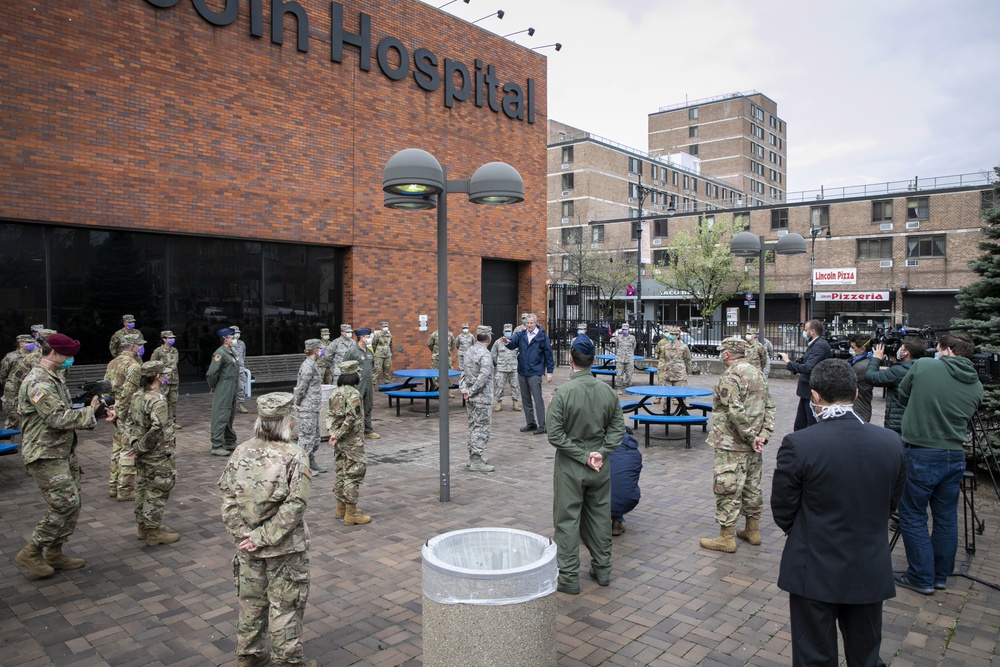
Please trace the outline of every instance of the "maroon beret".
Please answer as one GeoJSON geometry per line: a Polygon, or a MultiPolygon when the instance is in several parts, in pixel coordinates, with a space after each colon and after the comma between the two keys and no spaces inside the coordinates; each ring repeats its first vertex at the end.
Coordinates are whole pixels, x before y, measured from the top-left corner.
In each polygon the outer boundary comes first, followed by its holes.
{"type": "Polygon", "coordinates": [[[56,333],[49,336],[46,342],[57,353],[67,356],[74,356],[79,350],[81,345],[79,341],[73,339],[63,334],[56,333]]]}

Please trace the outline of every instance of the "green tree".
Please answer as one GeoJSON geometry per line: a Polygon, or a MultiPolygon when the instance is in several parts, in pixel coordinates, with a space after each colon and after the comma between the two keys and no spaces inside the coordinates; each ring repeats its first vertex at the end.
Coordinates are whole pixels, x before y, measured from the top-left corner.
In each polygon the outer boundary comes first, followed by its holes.
{"type": "Polygon", "coordinates": [[[670,248],[671,265],[654,267],[654,276],[660,282],[675,289],[690,293],[697,309],[707,321],[716,309],[735,294],[754,289],[757,272],[745,271],[743,262],[730,253],[729,244],[734,235],[744,231],[744,222],[732,220],[727,216],[718,216],[710,223],[702,216],[692,233],[685,231],[677,234],[670,248]]]}
{"type": "MultiPolygon", "coordinates": [[[[983,230],[987,240],[979,244],[982,255],[969,263],[970,268],[980,276],[980,280],[961,289],[957,297],[957,307],[962,316],[951,321],[954,328],[967,330],[977,345],[984,351],[1000,351],[1000,166],[993,168],[997,179],[993,181],[991,196],[991,205],[983,210],[985,225],[983,230]]],[[[980,415],[994,427],[1000,427],[1000,381],[987,385],[983,411],[980,415]]]]}

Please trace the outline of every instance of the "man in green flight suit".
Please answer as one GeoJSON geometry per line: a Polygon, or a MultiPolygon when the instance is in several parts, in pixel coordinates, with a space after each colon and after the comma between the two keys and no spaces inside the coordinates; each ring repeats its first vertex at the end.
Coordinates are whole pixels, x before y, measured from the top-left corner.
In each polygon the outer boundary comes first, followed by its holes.
{"type": "Polygon", "coordinates": [[[239,376],[239,365],[232,348],[235,331],[228,327],[216,331],[223,344],[214,353],[206,377],[213,394],[211,425],[211,455],[228,456],[236,447],[237,437],[233,428],[237,399],[237,384],[239,376]]]}
{"type": "Polygon", "coordinates": [[[581,539],[591,554],[590,575],[602,586],[609,585],[611,566],[611,497],[610,466],[606,464],[608,456],[622,441],[625,431],[623,415],[615,392],[605,383],[592,376],[590,371],[596,349],[592,341],[585,335],[580,335],[571,343],[571,379],[554,393],[546,425],[549,442],[555,449],[553,518],[559,575],[557,590],[573,595],[579,594],[579,546],[581,539]]]}

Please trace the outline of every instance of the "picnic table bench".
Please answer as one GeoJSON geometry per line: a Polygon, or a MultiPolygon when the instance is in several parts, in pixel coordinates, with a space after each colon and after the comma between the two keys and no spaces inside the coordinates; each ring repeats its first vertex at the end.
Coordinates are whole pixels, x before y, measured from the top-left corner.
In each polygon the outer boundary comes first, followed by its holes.
{"type": "Polygon", "coordinates": [[[396,398],[396,415],[400,416],[401,399],[409,398],[412,405],[415,398],[425,400],[425,417],[430,417],[430,401],[439,399],[439,391],[422,391],[400,390],[391,390],[384,393],[391,398],[396,398]]]}
{"type": "Polygon", "coordinates": [[[636,414],[629,417],[637,424],[643,424],[645,427],[645,447],[648,448],[650,443],[650,424],[663,424],[665,427],[665,434],[668,434],[670,425],[680,425],[685,427],[685,449],[691,449],[691,426],[700,424],[703,428],[703,432],[707,430],[708,418],[703,416],[677,415],[636,414]]]}
{"type": "Polygon", "coordinates": [[[66,385],[71,388],[79,388],[83,383],[104,379],[107,368],[107,364],[88,364],[84,365],[75,365],[66,370],[66,385]]]}
{"type": "Polygon", "coordinates": [[[17,453],[19,446],[17,443],[12,442],[8,442],[21,433],[21,431],[16,429],[0,429],[0,456],[17,453]]]}

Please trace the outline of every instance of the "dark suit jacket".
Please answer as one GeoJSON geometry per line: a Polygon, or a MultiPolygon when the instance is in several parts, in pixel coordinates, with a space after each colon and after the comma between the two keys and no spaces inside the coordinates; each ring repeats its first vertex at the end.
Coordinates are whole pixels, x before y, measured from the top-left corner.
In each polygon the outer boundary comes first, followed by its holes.
{"type": "Polygon", "coordinates": [[[786,533],[787,539],[780,564],[778,587],[790,593],[821,602],[848,604],[871,604],[895,596],[888,539],[888,520],[900,500],[906,477],[904,450],[900,435],[885,428],[861,423],[852,413],[841,417],[824,421],[785,436],[779,449],[772,484],[771,505],[774,522],[786,533]]]}
{"type": "Polygon", "coordinates": [[[833,356],[832,349],[824,337],[818,337],[812,344],[808,346],[802,358],[795,362],[789,361],[786,366],[788,371],[799,374],[796,389],[796,395],[800,398],[810,399],[809,381],[812,369],[820,362],[833,356]]]}

